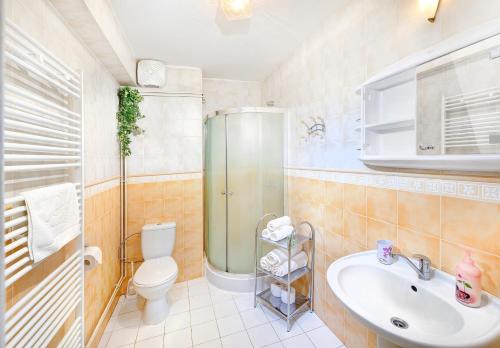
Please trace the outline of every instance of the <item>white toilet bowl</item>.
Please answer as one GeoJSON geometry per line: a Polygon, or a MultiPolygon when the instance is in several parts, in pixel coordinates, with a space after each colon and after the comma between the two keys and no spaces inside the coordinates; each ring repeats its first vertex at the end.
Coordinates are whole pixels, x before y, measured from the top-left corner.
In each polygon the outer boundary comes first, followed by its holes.
{"type": "Polygon", "coordinates": [[[178,273],[178,268],[174,259],[168,255],[164,257],[152,258],[147,260],[139,267],[133,278],[133,283],[135,288],[139,295],[146,299],[143,317],[144,322],[150,325],[159,323],[165,319],[168,313],[169,306],[167,300],[167,293],[171,286],[175,283],[178,273]]]}

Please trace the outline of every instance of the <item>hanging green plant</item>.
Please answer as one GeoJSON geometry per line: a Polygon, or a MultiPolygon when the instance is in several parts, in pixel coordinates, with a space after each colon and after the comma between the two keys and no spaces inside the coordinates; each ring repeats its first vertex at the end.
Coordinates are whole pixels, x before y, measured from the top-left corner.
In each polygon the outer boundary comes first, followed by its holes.
{"type": "Polygon", "coordinates": [[[120,142],[121,154],[124,156],[130,156],[131,154],[130,144],[132,135],[136,136],[144,133],[144,130],[137,125],[137,120],[144,118],[140,111],[139,106],[140,103],[143,99],[138,90],[127,86],[119,88],[118,94],[119,100],[119,106],[117,114],[118,126],[118,137],[120,142]]]}

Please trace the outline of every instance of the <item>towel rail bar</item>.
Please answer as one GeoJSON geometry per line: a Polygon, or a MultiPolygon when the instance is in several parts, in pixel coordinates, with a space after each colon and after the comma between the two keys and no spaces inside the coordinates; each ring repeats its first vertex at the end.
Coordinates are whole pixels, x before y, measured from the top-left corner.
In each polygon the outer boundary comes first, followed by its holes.
{"type": "Polygon", "coordinates": [[[57,128],[54,129],[59,129],[70,130],[74,132],[79,133],[78,127],[67,125],[69,124],[62,123],[58,121],[51,120],[46,117],[42,117],[25,111],[9,107],[5,107],[5,111],[4,112],[7,118],[14,119],[22,118],[22,119],[31,121],[45,126],[50,125],[57,128]]]}
{"type": "Polygon", "coordinates": [[[50,52],[42,46],[40,45],[28,35],[22,31],[19,27],[10,20],[6,20],[7,24],[5,28],[5,32],[12,32],[16,39],[21,42],[23,41],[28,44],[30,48],[42,55],[45,61],[52,67],[57,71],[71,79],[77,83],[79,82],[79,78],[78,74],[50,52]]]}
{"type": "Polygon", "coordinates": [[[79,139],[80,137],[79,135],[74,133],[75,132],[63,131],[58,130],[45,126],[41,126],[30,123],[23,121],[14,120],[10,118],[8,113],[7,113],[4,121],[4,125],[8,128],[14,128],[20,130],[25,130],[35,132],[40,132],[52,135],[53,136],[57,136],[65,138],[69,137],[72,138],[79,139]]]}
{"type": "Polygon", "coordinates": [[[82,75],[70,68],[7,19],[4,26],[4,51],[7,72],[3,90],[4,122],[2,150],[2,169],[5,174],[3,189],[3,217],[1,221],[4,242],[0,242],[0,281],[3,285],[0,291],[1,306],[8,309],[0,318],[0,347],[45,347],[49,345],[63,348],[84,347],[83,295],[83,251],[84,247],[83,228],[84,221],[83,138],[82,75]],[[77,192],[80,225],[77,236],[71,242],[72,255],[66,255],[66,248],[50,261],[42,260],[35,264],[32,257],[29,242],[32,232],[28,223],[28,211],[21,192],[63,183],[73,183],[77,192]],[[17,286],[24,295],[19,298],[5,297],[5,289],[13,285],[17,286]],[[32,282],[17,282],[23,277],[38,276],[40,271],[43,278],[35,285],[27,285],[32,282]]]}
{"type": "Polygon", "coordinates": [[[26,98],[33,102],[41,104],[51,109],[59,111],[69,116],[73,116],[75,118],[79,118],[80,116],[78,113],[74,112],[69,109],[47,100],[30,92],[28,92],[18,87],[12,85],[6,84],[5,86],[5,90],[10,93],[26,98]]]}
{"type": "Polygon", "coordinates": [[[4,149],[14,151],[29,151],[33,152],[56,153],[70,153],[79,154],[80,150],[76,148],[69,148],[49,146],[39,145],[26,144],[18,143],[4,143],[4,149]]]}
{"type": "Polygon", "coordinates": [[[23,68],[27,71],[42,78],[53,86],[75,97],[79,97],[79,94],[75,92],[63,84],[57,81],[51,77],[46,75],[45,73],[37,69],[37,67],[30,64],[18,57],[11,53],[7,51],[5,53],[5,57],[8,63],[11,62],[23,68]]]}
{"type": "Polygon", "coordinates": [[[76,126],[80,126],[80,121],[60,114],[46,109],[25,101],[16,99],[11,96],[6,96],[5,101],[5,106],[10,108],[14,108],[25,112],[32,113],[35,115],[54,118],[64,122],[70,123],[76,126]]]}

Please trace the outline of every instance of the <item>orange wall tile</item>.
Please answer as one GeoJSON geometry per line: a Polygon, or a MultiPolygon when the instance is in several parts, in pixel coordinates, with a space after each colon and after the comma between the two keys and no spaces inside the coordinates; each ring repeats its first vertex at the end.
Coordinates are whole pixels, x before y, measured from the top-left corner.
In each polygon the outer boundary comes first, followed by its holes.
{"type": "MultiPolygon", "coordinates": [[[[127,220],[127,232],[129,236],[135,233],[140,233],[144,224],[172,221],[176,223],[176,239],[173,254],[179,269],[178,282],[202,276],[203,262],[203,188],[201,179],[193,179],[191,180],[180,180],[138,184],[128,184],[127,220]]],[[[138,260],[142,259],[140,240],[140,235],[130,239],[127,244],[128,257],[138,260]]]]}
{"type": "MultiPolygon", "coordinates": [[[[474,259],[483,272],[482,285],[485,290],[500,297],[500,205],[468,200],[376,188],[301,178],[292,176],[287,178],[288,186],[287,198],[288,212],[294,222],[305,219],[310,221],[319,232],[316,247],[315,311],[348,347],[376,347],[376,335],[346,313],[341,303],[335,298],[326,281],[326,272],[331,263],[341,257],[352,253],[374,249],[377,239],[390,239],[395,241],[396,247],[406,254],[421,253],[430,257],[434,265],[449,273],[453,274],[457,263],[462,259],[465,249],[471,249],[474,259]]],[[[301,289],[305,284],[299,284],[296,288],[301,289]]]]}

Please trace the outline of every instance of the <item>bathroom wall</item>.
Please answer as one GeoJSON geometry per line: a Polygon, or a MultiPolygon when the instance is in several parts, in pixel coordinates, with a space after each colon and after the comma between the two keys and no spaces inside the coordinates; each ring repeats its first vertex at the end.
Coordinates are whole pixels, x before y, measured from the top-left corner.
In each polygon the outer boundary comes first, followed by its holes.
{"type": "Polygon", "coordinates": [[[254,106],[253,107],[261,106],[261,83],[254,81],[245,81],[209,78],[203,78],[203,94],[204,98],[203,115],[207,115],[207,114],[217,110],[229,108],[254,106]]]}
{"type": "Polygon", "coordinates": [[[316,312],[345,343],[347,347],[375,347],[375,335],[346,312],[326,284],[326,269],[336,259],[347,254],[374,248],[374,241],[381,238],[393,239],[402,252],[410,254],[417,252],[428,255],[435,266],[452,274],[465,249],[470,249],[484,274],[483,287],[496,296],[500,296],[500,181],[498,175],[486,176],[464,176],[432,172],[413,172],[404,170],[382,171],[366,168],[358,159],[359,133],[355,131],[356,119],[360,117],[360,97],[354,93],[356,86],[381,69],[412,53],[436,43],[460,31],[500,16],[500,2],[492,1],[442,0],[436,22],[431,24],[419,13],[417,1],[393,0],[369,1],[347,1],[337,1],[338,8],[318,32],[313,35],[286,61],[263,82],[262,103],[273,100],[277,106],[288,108],[288,211],[295,221],[305,219],[311,221],[318,229],[316,269],[316,312]],[[326,139],[303,140],[304,126],[299,122],[311,116],[323,116],[326,122],[326,139]]]}
{"type": "Polygon", "coordinates": [[[143,224],[176,221],[176,238],[173,256],[179,268],[178,282],[199,277],[202,273],[203,249],[202,132],[201,69],[169,66],[167,70],[167,85],[160,90],[140,89],[144,97],[140,111],[146,116],[139,123],[146,133],[135,138],[131,146],[132,154],[127,160],[128,177],[127,182],[127,236],[131,236],[127,242],[128,259],[142,260],[140,234],[143,224]]]}
{"type": "MultiPolygon", "coordinates": [[[[83,74],[84,126],[85,151],[84,156],[85,180],[85,243],[99,246],[103,251],[103,264],[91,271],[85,274],[85,280],[90,286],[85,286],[85,311],[86,341],[90,337],[120,277],[118,256],[119,240],[119,204],[118,185],[119,165],[118,146],[116,138],[116,120],[115,116],[118,100],[116,95],[118,84],[112,76],[104,67],[68,28],[63,20],[48,1],[4,0],[6,16],[68,65],[83,74]]],[[[9,306],[40,281],[41,277],[51,271],[67,253],[71,246],[69,246],[52,257],[13,285],[7,292],[7,302],[9,306]]]]}

